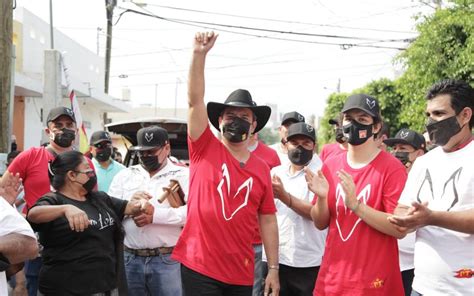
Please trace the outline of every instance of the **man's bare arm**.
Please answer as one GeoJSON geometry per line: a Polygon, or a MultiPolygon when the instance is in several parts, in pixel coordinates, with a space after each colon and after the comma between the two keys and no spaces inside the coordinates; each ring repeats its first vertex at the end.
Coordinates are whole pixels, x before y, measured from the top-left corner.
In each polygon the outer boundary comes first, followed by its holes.
{"type": "Polygon", "coordinates": [[[205,62],[208,51],[213,47],[218,35],[211,32],[202,33],[198,32],[195,36],[194,41],[192,59],[189,72],[188,83],[188,104],[189,108],[188,115],[188,133],[191,139],[195,140],[199,138],[206,128],[208,124],[208,119],[207,110],[204,102],[205,84],[204,72],[205,66],[205,62]]]}
{"type": "Polygon", "coordinates": [[[38,245],[36,239],[22,234],[12,233],[7,235],[0,237],[0,253],[8,259],[11,264],[19,263],[29,259],[35,259],[38,255],[38,245]]]}

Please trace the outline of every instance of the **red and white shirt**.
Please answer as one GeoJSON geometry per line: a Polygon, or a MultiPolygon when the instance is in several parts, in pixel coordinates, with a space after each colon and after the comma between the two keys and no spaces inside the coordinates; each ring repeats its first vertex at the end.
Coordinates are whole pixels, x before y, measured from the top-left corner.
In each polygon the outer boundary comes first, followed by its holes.
{"type": "Polygon", "coordinates": [[[394,211],[406,180],[406,171],[402,164],[387,152],[381,151],[374,160],[364,167],[355,169],[348,164],[346,153],[327,159],[322,170],[329,183],[328,202],[330,214],[329,228],[324,255],[313,295],[404,295],[402,281],[399,266],[397,239],[378,231],[367,224],[344,205],[344,193],[337,177],[336,172],[342,169],[351,175],[354,181],[358,200],[376,210],[389,213],[394,211]]]}
{"type": "Polygon", "coordinates": [[[190,178],[187,221],[173,253],[173,257],[187,267],[204,275],[225,283],[235,285],[253,285],[254,262],[254,254],[252,243],[258,218],[256,214],[274,214],[276,211],[273,199],[270,172],[264,161],[252,154],[242,168],[239,162],[212,133],[209,126],[195,142],[188,138],[190,158],[190,178]]]}
{"type": "Polygon", "coordinates": [[[339,143],[329,143],[331,144],[326,144],[323,146],[319,155],[322,161],[325,162],[327,159],[347,152],[347,150],[343,149],[339,143]]]}

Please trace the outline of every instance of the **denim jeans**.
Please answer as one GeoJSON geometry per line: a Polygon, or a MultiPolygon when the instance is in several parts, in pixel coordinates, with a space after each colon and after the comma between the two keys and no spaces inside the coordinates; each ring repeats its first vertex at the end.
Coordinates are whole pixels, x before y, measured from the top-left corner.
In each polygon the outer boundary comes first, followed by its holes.
{"type": "Polygon", "coordinates": [[[144,257],[138,256],[125,251],[124,256],[125,269],[128,286],[128,296],[182,296],[182,287],[180,267],[179,262],[172,259],[170,254],[156,256],[144,257]]]}
{"type": "Polygon", "coordinates": [[[411,296],[423,296],[423,295],[419,293],[414,290],[411,291],[411,296]]]}
{"type": "Polygon", "coordinates": [[[252,296],[262,296],[264,291],[264,284],[266,272],[266,262],[262,262],[262,244],[257,244],[259,245],[253,245],[255,255],[254,278],[254,282],[253,287],[252,296]]]}
{"type": "Polygon", "coordinates": [[[38,280],[39,272],[41,268],[42,264],[42,257],[38,257],[35,259],[26,261],[24,269],[26,281],[26,286],[28,293],[29,296],[37,296],[41,295],[41,294],[38,289],[38,280]]]}

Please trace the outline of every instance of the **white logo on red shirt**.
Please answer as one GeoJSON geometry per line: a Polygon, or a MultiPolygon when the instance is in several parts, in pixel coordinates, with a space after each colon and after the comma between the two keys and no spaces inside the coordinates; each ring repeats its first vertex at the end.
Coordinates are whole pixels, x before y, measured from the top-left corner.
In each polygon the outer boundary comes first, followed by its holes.
{"type": "MultiPolygon", "coordinates": [[[[349,209],[347,207],[344,203],[345,195],[341,185],[338,183],[336,190],[336,225],[340,236],[343,242],[347,241],[350,238],[357,226],[361,221],[361,219],[349,209]],[[340,210],[339,204],[341,201],[344,207],[344,211],[340,210]]],[[[359,200],[366,205],[370,197],[371,189],[371,184],[367,184],[360,192],[357,197],[357,200],[359,200]]]]}
{"type": "Polygon", "coordinates": [[[229,198],[230,194],[230,183],[231,185],[230,175],[226,164],[224,163],[222,166],[222,170],[223,176],[217,187],[218,192],[221,200],[223,217],[227,221],[231,220],[236,213],[247,205],[249,196],[253,186],[253,178],[251,177],[249,178],[240,185],[231,201],[229,198]],[[240,192],[246,189],[245,195],[241,203],[235,204],[234,200],[238,197],[240,192]],[[229,212],[233,209],[229,209],[226,207],[232,207],[231,205],[236,206],[235,210],[231,213],[230,217],[226,215],[228,211],[229,212]],[[222,188],[225,182],[227,188],[227,192],[223,192],[222,188]]]}

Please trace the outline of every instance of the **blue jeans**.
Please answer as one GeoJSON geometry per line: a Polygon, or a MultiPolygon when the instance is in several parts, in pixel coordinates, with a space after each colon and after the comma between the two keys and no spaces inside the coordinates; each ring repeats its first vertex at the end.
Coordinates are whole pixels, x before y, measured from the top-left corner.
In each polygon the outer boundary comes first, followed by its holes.
{"type": "Polygon", "coordinates": [[[259,296],[263,295],[264,285],[266,270],[266,262],[262,262],[262,244],[258,244],[260,245],[253,245],[255,256],[254,277],[254,282],[253,287],[252,296],[259,296]]]}
{"type": "Polygon", "coordinates": [[[125,251],[124,256],[125,269],[128,287],[128,296],[182,296],[182,287],[180,267],[179,262],[172,259],[170,254],[156,256],[144,257],[138,256],[125,251]]]}
{"type": "Polygon", "coordinates": [[[423,295],[419,293],[414,290],[411,291],[411,296],[423,296],[423,295]]]}
{"type": "Polygon", "coordinates": [[[39,272],[41,268],[42,264],[42,257],[38,257],[35,259],[31,260],[27,260],[25,263],[24,269],[26,281],[26,286],[28,293],[29,296],[35,296],[40,295],[39,291],[38,290],[38,280],[39,272]]]}

